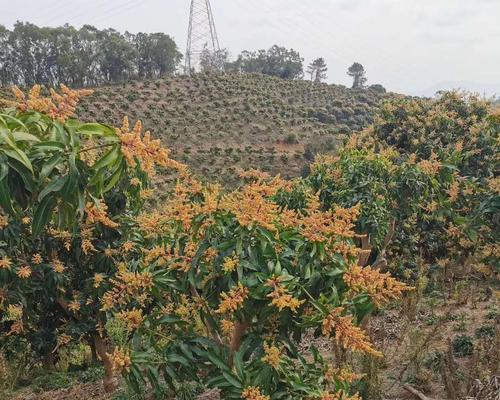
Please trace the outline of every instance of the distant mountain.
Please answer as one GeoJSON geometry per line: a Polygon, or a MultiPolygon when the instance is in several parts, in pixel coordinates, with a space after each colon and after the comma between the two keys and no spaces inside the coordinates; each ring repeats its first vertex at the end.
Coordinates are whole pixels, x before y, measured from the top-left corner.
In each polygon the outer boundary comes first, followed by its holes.
{"type": "Polygon", "coordinates": [[[464,90],[471,92],[478,93],[487,97],[494,97],[492,96],[500,97],[500,84],[482,83],[475,82],[469,81],[444,81],[436,84],[419,93],[420,96],[433,97],[438,91],[445,90],[459,89],[464,90]]]}

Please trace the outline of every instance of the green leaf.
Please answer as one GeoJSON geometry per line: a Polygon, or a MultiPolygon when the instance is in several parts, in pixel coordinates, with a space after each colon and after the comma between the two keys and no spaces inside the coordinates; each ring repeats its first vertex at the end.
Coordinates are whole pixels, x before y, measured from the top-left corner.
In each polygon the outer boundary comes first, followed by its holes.
{"type": "Polygon", "coordinates": [[[206,354],[209,360],[220,369],[223,371],[230,371],[230,369],[228,365],[210,349],[209,349],[206,354]]]}
{"type": "Polygon", "coordinates": [[[51,196],[47,196],[39,205],[36,210],[34,214],[32,226],[32,232],[34,236],[38,236],[42,231],[45,226],[49,220],[51,216],[52,211],[56,204],[56,200],[51,196]]]}
{"type": "Polygon", "coordinates": [[[43,151],[63,151],[65,150],[65,146],[61,143],[56,141],[46,141],[35,144],[33,147],[35,149],[39,149],[43,151]]]}
{"type": "Polygon", "coordinates": [[[243,386],[241,382],[236,379],[233,375],[225,371],[222,371],[222,373],[226,380],[233,386],[239,389],[243,389],[243,386]]]}
{"type": "Polygon", "coordinates": [[[50,159],[43,164],[40,174],[39,179],[42,182],[49,176],[55,167],[60,161],[62,157],[61,154],[54,154],[50,159]]]}
{"type": "Polygon", "coordinates": [[[33,168],[31,162],[23,151],[16,148],[13,148],[9,149],[2,149],[2,150],[7,156],[16,160],[23,164],[33,175],[34,173],[33,168]]]}
{"type": "Polygon", "coordinates": [[[122,159],[121,162],[111,176],[109,180],[104,188],[103,193],[105,193],[114,188],[116,184],[120,181],[120,179],[122,176],[125,169],[125,165],[123,161],[122,159]]]}
{"type": "Polygon", "coordinates": [[[22,141],[35,142],[40,142],[40,139],[34,135],[31,134],[26,132],[18,131],[15,131],[11,132],[13,137],[16,142],[22,141]]]}
{"type": "MultiPolygon", "coordinates": [[[[10,193],[10,189],[8,185],[8,179],[5,175],[4,178],[0,180],[0,205],[2,209],[12,215],[15,215],[15,211],[12,205],[12,201],[10,193]]],[[[3,170],[6,168],[8,172],[8,167],[3,162],[0,166],[0,175],[4,175],[3,170]]]]}
{"type": "Polygon", "coordinates": [[[101,157],[92,167],[93,170],[98,170],[103,168],[114,163],[118,158],[120,155],[119,147],[118,145],[114,145],[111,150],[110,150],[101,157]]]}
{"type": "Polygon", "coordinates": [[[64,175],[66,176],[60,176],[56,177],[46,186],[44,188],[39,194],[38,197],[38,201],[42,201],[48,194],[54,192],[58,192],[63,188],[66,183],[68,179],[68,175],[64,175]]]}
{"type": "Polygon", "coordinates": [[[96,123],[85,123],[77,127],[77,131],[85,135],[94,136],[96,135],[108,138],[114,138],[118,141],[119,139],[116,133],[115,129],[107,125],[96,123]]]}

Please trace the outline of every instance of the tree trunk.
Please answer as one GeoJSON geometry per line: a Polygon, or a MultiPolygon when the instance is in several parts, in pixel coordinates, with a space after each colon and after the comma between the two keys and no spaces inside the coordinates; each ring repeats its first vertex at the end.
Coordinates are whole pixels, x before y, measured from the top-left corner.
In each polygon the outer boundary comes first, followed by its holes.
{"type": "Polygon", "coordinates": [[[53,352],[49,350],[48,349],[43,357],[42,362],[44,370],[49,371],[53,371],[55,368],[55,357],[53,352]]]}
{"type": "Polygon", "coordinates": [[[93,364],[97,364],[98,360],[96,348],[95,342],[93,338],[89,338],[91,339],[88,341],[90,349],[91,349],[91,363],[93,364]]]}
{"type": "Polygon", "coordinates": [[[103,338],[98,335],[94,335],[94,342],[96,351],[103,363],[105,372],[103,383],[104,388],[107,393],[113,392],[117,387],[117,383],[114,378],[113,369],[113,365],[111,360],[107,352],[107,346],[103,338]]]}
{"type": "Polygon", "coordinates": [[[238,351],[242,343],[244,336],[249,325],[248,322],[243,322],[237,321],[234,326],[233,334],[230,346],[230,358],[229,363],[231,367],[233,364],[234,353],[238,351]]]}

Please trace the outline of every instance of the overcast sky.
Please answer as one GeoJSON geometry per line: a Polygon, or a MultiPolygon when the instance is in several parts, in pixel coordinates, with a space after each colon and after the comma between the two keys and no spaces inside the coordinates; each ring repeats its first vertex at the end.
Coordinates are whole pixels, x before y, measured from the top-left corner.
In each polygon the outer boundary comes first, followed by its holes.
{"type": "MultiPolygon", "coordinates": [[[[350,85],[350,80],[345,71],[354,60],[363,63],[370,83],[380,83],[391,90],[407,93],[419,94],[444,82],[460,83],[491,92],[500,92],[500,0],[212,0],[212,7],[221,46],[227,48],[234,57],[243,49],[252,50],[278,44],[298,50],[308,64],[313,58],[323,56],[327,61],[329,82],[350,85]]],[[[111,27],[121,31],[148,32],[162,31],[174,37],[181,51],[185,50],[190,0],[1,0],[0,24],[10,27],[18,20],[27,21],[46,26],[58,26],[67,22],[76,26],[88,23],[100,28],[111,27]]]]}

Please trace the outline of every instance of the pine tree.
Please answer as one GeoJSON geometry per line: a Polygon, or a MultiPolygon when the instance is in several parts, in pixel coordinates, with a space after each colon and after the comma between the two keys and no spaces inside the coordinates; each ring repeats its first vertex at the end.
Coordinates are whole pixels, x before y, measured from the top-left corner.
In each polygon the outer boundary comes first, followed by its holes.
{"type": "Polygon", "coordinates": [[[314,81],[315,83],[319,83],[323,80],[327,78],[327,77],[326,73],[328,69],[324,59],[322,58],[316,58],[308,67],[307,72],[311,77],[311,81],[314,81]]]}
{"type": "Polygon", "coordinates": [[[360,63],[356,62],[349,67],[347,74],[353,77],[353,83],[352,88],[360,88],[364,87],[365,83],[367,82],[367,78],[365,76],[365,72],[364,68],[360,63]]]}

